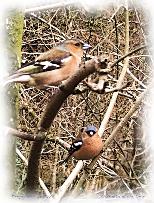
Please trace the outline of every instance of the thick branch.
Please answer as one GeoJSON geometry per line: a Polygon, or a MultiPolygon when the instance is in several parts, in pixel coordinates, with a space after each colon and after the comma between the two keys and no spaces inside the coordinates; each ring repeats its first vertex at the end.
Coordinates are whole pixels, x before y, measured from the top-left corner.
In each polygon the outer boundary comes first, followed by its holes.
{"type": "Polygon", "coordinates": [[[90,74],[92,74],[96,69],[97,71],[99,66],[99,69],[106,68],[107,64],[100,64],[102,63],[95,59],[90,59],[92,60],[87,61],[85,65],[82,65],[79,71],[71,77],[69,78],[65,84],[63,84],[62,88],[58,90],[58,92],[54,95],[52,97],[48,104],[42,117],[39,126],[39,130],[42,131],[47,131],[50,127],[58,111],[65,100],[71,93],[73,93],[75,87],[84,79],[90,74]]]}
{"type": "MultiPolygon", "coordinates": [[[[39,179],[39,162],[41,154],[42,149],[44,142],[45,139],[41,139],[43,140],[35,141],[34,141],[31,148],[29,157],[28,162],[27,175],[26,190],[26,194],[29,196],[34,196],[35,193],[36,195],[36,190],[38,189],[39,179]]],[[[43,133],[42,131],[41,135],[43,133]]]]}
{"type": "MultiPolygon", "coordinates": [[[[41,136],[38,135],[30,134],[23,132],[21,132],[15,129],[8,127],[5,128],[8,134],[18,137],[25,140],[31,141],[35,141],[42,140],[44,138],[46,137],[44,136],[43,138],[43,134],[39,135],[41,136]]],[[[57,143],[68,150],[70,147],[70,145],[66,142],[60,138],[58,137],[54,137],[56,138],[47,139],[45,140],[50,141],[55,143],[55,142],[57,143]]]]}
{"type": "Polygon", "coordinates": [[[73,92],[75,87],[86,77],[90,74],[91,74],[100,68],[106,68],[107,64],[102,63],[95,58],[96,59],[89,60],[86,64],[81,67],[79,71],[67,80],[67,81],[62,87],[63,90],[59,89],[57,93],[51,97],[46,107],[44,114],[43,114],[38,127],[38,131],[36,134],[40,135],[43,134],[43,139],[38,141],[34,141],[31,148],[28,165],[27,177],[27,181],[26,190],[28,195],[35,193],[37,189],[39,180],[39,162],[44,141],[45,134],[50,127],[55,117],[61,106],[67,97],[73,92]]]}
{"type": "MultiPolygon", "coordinates": [[[[52,199],[53,201],[53,199],[50,193],[44,183],[40,177],[39,180],[40,185],[44,191],[44,192],[48,198],[49,196],[51,200],[52,199]]],[[[28,165],[28,161],[27,160],[23,155],[18,148],[16,148],[16,152],[17,154],[22,160],[24,162],[26,166],[28,165]]]]}

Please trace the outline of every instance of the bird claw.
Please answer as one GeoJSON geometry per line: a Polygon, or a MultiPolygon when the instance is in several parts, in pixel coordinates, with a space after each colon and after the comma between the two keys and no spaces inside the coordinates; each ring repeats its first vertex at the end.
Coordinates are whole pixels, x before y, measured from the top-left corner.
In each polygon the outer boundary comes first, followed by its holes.
{"type": "Polygon", "coordinates": [[[62,83],[58,86],[61,91],[65,91],[65,85],[62,83]]]}

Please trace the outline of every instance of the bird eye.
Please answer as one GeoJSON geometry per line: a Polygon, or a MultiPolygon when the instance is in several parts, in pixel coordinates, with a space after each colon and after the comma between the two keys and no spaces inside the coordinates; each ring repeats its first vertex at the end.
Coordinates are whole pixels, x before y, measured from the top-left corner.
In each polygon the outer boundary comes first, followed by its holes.
{"type": "Polygon", "coordinates": [[[74,44],[76,45],[75,46],[79,47],[80,45],[80,43],[78,42],[74,44]]]}
{"type": "Polygon", "coordinates": [[[92,135],[95,133],[92,131],[90,131],[89,134],[92,135]]]}

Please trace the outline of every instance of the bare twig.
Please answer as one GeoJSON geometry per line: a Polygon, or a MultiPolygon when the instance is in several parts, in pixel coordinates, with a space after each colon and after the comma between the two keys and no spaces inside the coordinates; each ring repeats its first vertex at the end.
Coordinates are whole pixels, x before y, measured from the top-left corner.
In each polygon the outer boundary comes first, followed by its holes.
{"type": "Polygon", "coordinates": [[[145,85],[137,78],[133,75],[129,69],[127,69],[127,73],[134,79],[134,81],[138,82],[139,84],[140,85],[144,88],[146,89],[146,85],[145,85]]]}
{"type": "Polygon", "coordinates": [[[9,135],[10,134],[14,136],[18,137],[22,139],[32,141],[41,140],[43,138],[42,135],[40,136],[34,134],[24,133],[26,132],[21,132],[15,129],[9,127],[5,127],[9,135]]]}
{"type": "MultiPolygon", "coordinates": [[[[73,170],[69,176],[65,181],[63,185],[59,188],[58,192],[55,197],[56,203],[59,202],[66,192],[68,188],[72,183],[76,177],[79,173],[83,166],[83,161],[80,160],[80,162],[79,160],[76,166],[73,170]]],[[[51,201],[52,203],[52,198],[51,201]]]]}
{"type": "MultiPolygon", "coordinates": [[[[103,149],[103,151],[105,151],[107,147],[111,144],[113,140],[116,136],[118,133],[118,132],[124,125],[128,120],[134,113],[138,108],[141,102],[145,95],[145,91],[144,94],[143,92],[139,98],[138,98],[136,102],[128,112],[122,120],[121,118],[121,120],[114,130],[113,130],[111,134],[107,139],[104,144],[103,149]]],[[[79,190],[79,189],[83,183],[85,179],[88,175],[88,174],[84,172],[85,173],[81,176],[80,180],[77,185],[72,194],[76,196],[78,194],[79,190]]],[[[94,166],[100,155],[99,155],[89,164],[88,169],[92,169],[93,165],[94,166]]]]}
{"type": "Polygon", "coordinates": [[[69,144],[60,138],[58,137],[55,138],[56,142],[58,142],[58,144],[59,144],[63,147],[64,147],[68,150],[70,148],[70,144],[69,144]]]}
{"type": "Polygon", "coordinates": [[[56,177],[57,170],[58,156],[59,147],[57,144],[55,150],[54,162],[53,166],[53,170],[52,177],[53,175],[52,180],[52,193],[53,195],[56,191],[56,185],[57,175],[56,177]]]}
{"type": "MultiPolygon", "coordinates": [[[[110,66],[113,67],[116,65],[117,61],[119,62],[120,61],[124,59],[124,65],[121,73],[119,78],[117,82],[117,88],[120,88],[124,79],[127,69],[129,62],[128,54],[129,48],[129,14],[128,10],[125,11],[126,15],[126,28],[125,51],[125,56],[127,57],[121,57],[121,60],[119,59],[113,64],[110,66]]],[[[113,110],[114,106],[115,105],[118,94],[118,92],[114,92],[107,110],[104,116],[104,118],[102,122],[98,131],[98,134],[102,137],[108,122],[113,110]]],[[[73,192],[73,195],[76,195],[79,191],[85,180],[88,174],[86,173],[84,173],[81,177],[73,192]]],[[[90,165],[90,167],[91,169],[96,162],[96,161],[92,161],[90,165]]]]}
{"type": "Polygon", "coordinates": [[[40,6],[32,8],[28,8],[24,10],[25,13],[36,12],[36,11],[40,11],[48,9],[53,9],[59,7],[67,6],[68,5],[73,4],[76,2],[73,0],[68,0],[66,1],[65,1],[57,3],[49,4],[51,5],[40,6]]]}
{"type": "Polygon", "coordinates": [[[139,51],[143,49],[148,47],[148,45],[144,45],[142,46],[141,46],[127,53],[123,56],[121,57],[112,64],[111,67],[112,68],[118,63],[126,58],[131,55],[134,54],[134,53],[139,51]]]}
{"type": "MultiPolygon", "coordinates": [[[[115,105],[118,94],[118,92],[114,92],[112,97],[110,101],[110,103],[106,112],[103,120],[101,124],[98,132],[101,137],[103,134],[109,119],[112,113],[114,106],[115,105]]],[[[127,69],[129,62],[129,58],[127,57],[128,58],[124,58],[124,63],[123,68],[121,72],[120,76],[117,82],[116,88],[120,88],[123,82],[127,69]]],[[[125,50],[125,57],[128,53],[129,49],[129,14],[127,10],[126,11],[126,36],[125,43],[126,41],[125,50]]],[[[113,67],[113,64],[110,66],[113,67]]],[[[120,59],[116,60],[119,61],[119,60],[120,59]]],[[[116,64],[115,62],[114,64],[116,64]]]]}
{"type": "MultiPolygon", "coordinates": [[[[40,177],[39,176],[39,181],[40,185],[44,191],[44,192],[48,198],[49,196],[53,201],[53,199],[50,193],[44,183],[40,177]]],[[[17,154],[25,164],[27,167],[28,165],[28,161],[23,155],[18,148],[16,148],[16,152],[17,154]]]]}

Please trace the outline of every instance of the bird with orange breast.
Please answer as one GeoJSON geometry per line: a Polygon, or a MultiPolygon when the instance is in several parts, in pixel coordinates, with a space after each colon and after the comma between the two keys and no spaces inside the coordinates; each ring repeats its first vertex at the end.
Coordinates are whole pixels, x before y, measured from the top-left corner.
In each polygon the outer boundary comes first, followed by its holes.
{"type": "Polygon", "coordinates": [[[92,159],[98,155],[101,151],[103,146],[103,143],[101,138],[98,134],[98,131],[96,127],[92,125],[90,125],[88,126],[83,128],[73,143],[72,143],[70,148],[68,152],[69,154],[66,159],[61,162],[62,163],[66,162],[72,157],[73,157],[78,160],[88,160],[92,159]]]}
{"type": "Polygon", "coordinates": [[[4,85],[14,82],[17,83],[22,83],[27,84],[30,86],[34,86],[40,89],[43,89],[50,86],[57,86],[61,84],[61,82],[66,80],[71,76],[79,69],[79,65],[81,61],[81,59],[83,55],[84,50],[89,49],[91,46],[77,39],[68,39],[70,40],[65,40],[55,47],[39,56],[33,61],[28,64],[24,67],[18,70],[12,75],[7,78],[4,85]]]}

